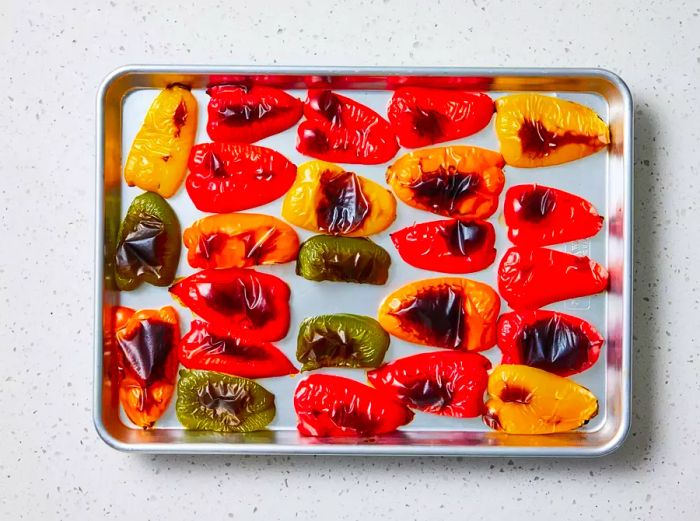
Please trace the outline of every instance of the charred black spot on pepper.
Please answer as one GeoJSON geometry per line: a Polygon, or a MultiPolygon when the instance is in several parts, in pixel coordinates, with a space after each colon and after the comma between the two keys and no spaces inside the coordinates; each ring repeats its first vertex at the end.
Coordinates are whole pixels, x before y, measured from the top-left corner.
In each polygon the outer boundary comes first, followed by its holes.
{"type": "Polygon", "coordinates": [[[323,115],[327,120],[333,124],[340,124],[342,103],[333,92],[329,90],[324,90],[317,96],[310,99],[310,105],[313,110],[323,115]]]}
{"type": "Polygon", "coordinates": [[[305,145],[309,152],[315,152],[319,153],[327,151],[330,147],[328,138],[322,130],[314,128],[304,128],[300,139],[305,145]]]}
{"type": "Polygon", "coordinates": [[[481,182],[480,176],[476,173],[468,173],[458,172],[455,166],[450,166],[446,169],[441,165],[438,169],[431,171],[423,171],[421,166],[422,175],[415,181],[409,185],[413,192],[416,200],[440,213],[451,212],[455,210],[463,199],[473,194],[478,188],[481,182]]]}
{"type": "Polygon", "coordinates": [[[242,315],[246,316],[254,327],[261,327],[274,318],[274,313],[268,296],[264,291],[262,287],[257,281],[240,279],[232,283],[197,283],[197,288],[200,294],[210,307],[222,314],[231,316],[242,315]]]}
{"type": "Polygon", "coordinates": [[[550,214],[556,208],[556,196],[550,189],[543,187],[537,186],[530,190],[525,192],[520,196],[519,201],[521,207],[520,212],[522,215],[523,219],[533,222],[540,222],[550,214]]]}
{"type": "Polygon", "coordinates": [[[530,325],[524,327],[519,339],[519,345],[524,363],[531,366],[552,371],[574,371],[579,369],[587,362],[590,343],[585,334],[579,329],[554,316],[549,318],[539,320],[530,325]]]}
{"type": "Polygon", "coordinates": [[[176,128],[175,133],[175,137],[180,137],[181,128],[185,125],[188,113],[186,103],[185,105],[184,99],[182,99],[177,107],[173,116],[173,122],[176,128]]]}
{"type": "Polygon", "coordinates": [[[141,320],[138,326],[130,337],[118,336],[118,343],[129,363],[139,377],[145,382],[152,378],[157,379],[162,372],[164,363],[173,346],[174,330],[174,325],[157,320],[141,320]]]}
{"type": "Polygon", "coordinates": [[[422,409],[430,407],[440,409],[445,407],[451,403],[452,399],[452,394],[448,388],[449,382],[439,382],[433,379],[428,378],[414,381],[409,383],[403,388],[397,389],[399,397],[403,400],[409,401],[415,408],[422,409]]]}
{"type": "Polygon", "coordinates": [[[591,137],[574,133],[569,131],[559,134],[548,130],[540,120],[533,120],[528,118],[523,121],[518,132],[518,136],[520,140],[523,153],[535,157],[547,157],[559,147],[570,144],[584,144],[595,147],[600,143],[597,137],[591,137]]]}
{"type": "Polygon", "coordinates": [[[464,256],[469,255],[482,246],[486,237],[486,232],[483,225],[475,222],[460,220],[456,220],[446,225],[442,232],[450,252],[455,255],[464,256]]]}
{"type": "Polygon", "coordinates": [[[324,171],[319,177],[321,198],[316,209],[317,222],[320,229],[332,234],[348,234],[359,228],[369,213],[369,203],[363,191],[359,178],[352,172],[339,172],[324,171]]]}
{"type": "Polygon", "coordinates": [[[525,404],[530,402],[532,395],[530,390],[512,383],[507,383],[499,394],[500,400],[504,402],[511,402],[525,404]]]}
{"type": "Polygon", "coordinates": [[[201,406],[207,410],[212,417],[231,426],[236,426],[241,424],[245,418],[245,414],[249,411],[249,407],[252,400],[250,392],[241,385],[229,384],[221,382],[208,382],[197,390],[197,397],[201,406]]]}
{"type": "Polygon", "coordinates": [[[123,277],[135,277],[144,273],[151,273],[158,276],[161,269],[161,258],[163,254],[166,238],[164,222],[148,215],[140,213],[134,217],[136,221],[132,228],[124,237],[118,246],[116,253],[116,269],[123,277]]]}

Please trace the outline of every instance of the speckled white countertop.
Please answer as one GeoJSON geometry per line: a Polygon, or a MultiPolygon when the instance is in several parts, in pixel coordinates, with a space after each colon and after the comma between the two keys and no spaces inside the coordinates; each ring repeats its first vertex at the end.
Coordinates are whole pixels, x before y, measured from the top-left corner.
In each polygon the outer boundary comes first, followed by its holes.
{"type": "Polygon", "coordinates": [[[700,389],[698,343],[700,224],[698,152],[700,148],[700,4],[690,1],[487,2],[483,1],[348,1],[250,2],[180,1],[42,2],[8,0],[0,10],[0,69],[3,73],[0,184],[0,519],[292,519],[499,519],[696,519],[700,508],[700,389]],[[628,82],[635,99],[636,264],[635,275],[634,417],[631,434],[622,449],[607,458],[589,460],[272,457],[188,457],[128,455],[112,450],[97,437],[91,417],[94,144],[95,92],[100,81],[112,68],[131,63],[285,64],[519,66],[601,66],[617,72],[628,82]]]}

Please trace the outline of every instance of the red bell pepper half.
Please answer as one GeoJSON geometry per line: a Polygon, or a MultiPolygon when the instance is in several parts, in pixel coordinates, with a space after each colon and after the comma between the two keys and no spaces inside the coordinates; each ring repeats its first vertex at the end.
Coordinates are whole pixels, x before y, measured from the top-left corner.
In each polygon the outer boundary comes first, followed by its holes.
{"type": "Polygon", "coordinates": [[[396,138],[388,122],[370,108],[346,97],[324,89],[310,89],[303,109],[304,115],[307,119],[301,123],[298,129],[297,150],[302,154],[335,163],[366,164],[378,164],[386,162],[394,157],[399,148],[396,138]]]}
{"type": "Polygon", "coordinates": [[[494,112],[494,102],[487,94],[460,90],[435,89],[416,87],[404,87],[396,90],[388,105],[388,117],[401,145],[408,148],[416,148],[469,136],[479,131],[488,125],[494,112]]]}
{"type": "Polygon", "coordinates": [[[498,287],[501,295],[512,309],[517,310],[535,309],[554,302],[598,293],[607,289],[609,276],[605,268],[587,257],[574,255],[546,248],[511,247],[505,254],[499,266],[498,275],[498,287]]]}
{"type": "Polygon", "coordinates": [[[224,269],[205,269],[181,280],[169,288],[170,293],[194,313],[208,322],[210,331],[218,335],[245,338],[248,342],[273,341],[282,339],[288,333],[290,316],[289,305],[290,290],[286,283],[281,279],[272,275],[241,268],[228,268],[224,269]]]}
{"type": "Polygon", "coordinates": [[[482,414],[484,406],[484,395],[488,382],[488,371],[491,367],[490,361],[480,354],[456,351],[443,351],[437,352],[423,353],[399,359],[367,373],[369,382],[376,388],[393,395],[410,408],[433,414],[464,418],[476,417],[482,414]]]}
{"type": "Polygon", "coordinates": [[[602,227],[604,219],[588,201],[576,195],[550,187],[533,184],[514,186],[507,191],[505,199],[504,214],[510,241],[517,245],[534,246],[542,246],[572,241],[594,236],[602,227]]]}
{"type": "Polygon", "coordinates": [[[522,364],[545,370],[561,376],[567,376],[581,372],[592,366],[598,359],[604,339],[591,324],[577,317],[547,310],[538,310],[516,313],[506,313],[499,318],[498,327],[498,345],[503,355],[501,364],[522,364]]]}
{"type": "Polygon", "coordinates": [[[392,432],[411,421],[414,415],[411,411],[394,398],[356,381],[343,377],[321,374],[314,374],[301,381],[294,394],[294,406],[298,419],[298,431],[305,436],[370,436],[392,432]]]}
{"type": "Polygon", "coordinates": [[[481,270],[493,263],[496,253],[494,246],[495,240],[494,227],[488,222],[476,219],[454,219],[419,223],[390,234],[391,238],[397,250],[404,261],[417,268],[448,273],[469,273],[481,270]]]}
{"type": "Polygon", "coordinates": [[[279,153],[268,148],[252,145],[216,142],[199,144],[192,148],[188,164],[190,172],[186,179],[187,191],[195,206],[201,211],[216,213],[228,213],[256,207],[270,202],[280,197],[288,191],[296,177],[296,166],[279,153]]]}
{"type": "Polygon", "coordinates": [[[302,116],[302,104],[300,100],[277,88],[258,85],[248,86],[242,85],[219,85],[208,88],[207,93],[211,96],[208,106],[208,118],[207,131],[212,141],[220,141],[242,143],[251,143],[283,131],[293,126],[302,116]]]}
{"type": "Polygon", "coordinates": [[[284,354],[273,344],[265,342],[252,342],[235,337],[218,335],[211,332],[207,323],[200,320],[194,320],[191,324],[191,329],[181,340],[179,347],[179,359],[183,366],[189,369],[206,370],[229,374],[251,379],[281,376],[298,373],[298,371],[284,354]]]}

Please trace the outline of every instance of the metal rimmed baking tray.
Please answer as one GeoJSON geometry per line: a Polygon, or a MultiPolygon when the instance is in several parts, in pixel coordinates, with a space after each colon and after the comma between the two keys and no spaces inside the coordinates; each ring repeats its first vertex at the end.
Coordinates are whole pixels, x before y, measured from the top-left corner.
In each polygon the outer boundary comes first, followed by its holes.
{"type": "MultiPolygon", "coordinates": [[[[360,455],[590,456],[607,455],[622,444],[630,423],[632,282],[632,98],[624,82],[614,74],[600,69],[546,69],[271,67],[189,66],[132,66],[116,70],[103,81],[97,99],[97,153],[95,301],[94,419],[98,434],[110,445],[121,450],[161,453],[329,454],[360,455]],[[572,377],[597,394],[601,411],[588,425],[576,432],[539,436],[508,435],[491,431],[478,419],[466,420],[418,414],[413,422],[394,434],[364,439],[317,439],[300,437],[296,431],[291,395],[301,376],[266,379],[261,382],[276,395],[278,415],[266,431],[246,434],[183,431],[171,407],[153,430],[142,430],[130,424],[121,413],[110,369],[109,353],[102,347],[111,327],[106,309],[117,304],[138,308],[150,308],[173,304],[165,288],[142,287],[132,292],[117,292],[108,276],[117,228],[130,202],[141,190],[125,186],[122,174],[123,163],[134,136],[157,90],[176,82],[190,86],[200,105],[196,143],[206,141],[206,85],[245,79],[275,85],[303,98],[307,87],[323,85],[346,94],[384,114],[387,101],[396,85],[456,87],[486,92],[493,97],[520,91],[540,92],[576,101],[593,108],[611,126],[611,147],[579,161],[548,168],[524,169],[506,167],[506,189],[514,184],[538,182],[573,192],[590,200],[606,218],[604,228],[596,237],[555,247],[563,250],[587,255],[609,267],[611,282],[608,293],[561,302],[547,308],[572,313],[593,323],[607,338],[603,353],[593,368],[572,377]]],[[[320,286],[295,276],[293,264],[261,268],[284,278],[292,288],[292,322],[289,335],[277,345],[293,360],[297,324],[306,316],[330,312],[351,312],[374,316],[381,297],[411,280],[440,275],[405,266],[395,255],[391,278],[386,287],[357,287],[330,282],[320,286]]],[[[416,222],[430,220],[430,214],[399,204],[398,219],[390,229],[372,239],[393,253],[388,233],[416,222]]],[[[495,285],[497,264],[508,245],[500,210],[490,220],[497,228],[498,259],[488,270],[465,276],[495,285]]],[[[297,164],[308,160],[294,150],[295,128],[259,142],[276,150],[297,164]]],[[[182,190],[169,200],[184,227],[201,216],[182,190]]],[[[455,142],[499,149],[492,124],[479,133],[455,142]]],[[[421,352],[422,348],[394,339],[386,360],[421,352]]],[[[373,180],[383,182],[385,165],[369,166],[353,165],[352,170],[373,180]]],[[[364,381],[364,370],[323,370],[364,381]]],[[[250,211],[279,215],[280,200],[250,211]]],[[[495,347],[483,353],[495,363],[501,358],[495,347]]],[[[178,276],[192,273],[182,255],[178,276]]],[[[189,311],[179,307],[183,329],[188,327],[189,311]]],[[[299,230],[302,240],[312,234],[299,230]]]]}

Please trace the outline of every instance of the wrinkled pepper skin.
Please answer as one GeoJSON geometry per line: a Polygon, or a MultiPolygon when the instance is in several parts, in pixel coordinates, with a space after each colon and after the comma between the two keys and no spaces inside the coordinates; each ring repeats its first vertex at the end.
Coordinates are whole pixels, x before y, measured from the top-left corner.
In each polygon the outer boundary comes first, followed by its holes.
{"type": "Polygon", "coordinates": [[[605,268],[589,258],[545,248],[512,247],[506,253],[501,261],[498,271],[498,287],[501,295],[512,309],[517,311],[535,309],[555,302],[598,293],[607,290],[609,277],[605,268]]]}
{"type": "Polygon", "coordinates": [[[179,281],[169,289],[170,293],[183,305],[209,323],[210,331],[219,335],[243,338],[250,342],[276,341],[285,337],[289,328],[290,312],[289,307],[290,289],[283,280],[273,275],[257,272],[251,269],[226,268],[224,269],[205,269],[179,281]]]}
{"type": "Polygon", "coordinates": [[[135,310],[124,307],[115,308],[114,324],[117,349],[117,367],[119,400],[128,418],[135,424],[144,429],[151,428],[162,415],[167,407],[174,391],[178,363],[177,350],[180,335],[178,315],[174,308],[167,306],[157,310],[135,310]]]}
{"type": "Polygon", "coordinates": [[[503,355],[502,364],[521,364],[542,369],[561,376],[567,376],[585,371],[598,360],[604,341],[603,336],[589,323],[577,317],[561,313],[543,310],[515,313],[505,313],[498,320],[498,346],[503,355]]]}
{"type": "Polygon", "coordinates": [[[193,320],[190,330],[182,339],[179,345],[179,359],[181,364],[189,369],[206,370],[229,374],[251,379],[274,377],[298,373],[298,371],[281,351],[275,345],[265,342],[250,342],[246,340],[229,336],[216,335],[209,330],[209,326],[206,322],[199,320],[193,320]]]}
{"type": "Polygon", "coordinates": [[[493,429],[511,434],[548,434],[573,430],[590,421],[598,413],[598,400],[589,390],[573,381],[536,368],[520,365],[498,365],[489,377],[488,392],[491,398],[487,401],[484,422],[493,429]]]}
{"type": "Polygon", "coordinates": [[[317,235],[304,242],[300,248],[296,268],[296,274],[313,281],[333,281],[366,284],[382,285],[386,283],[391,263],[390,255],[383,248],[366,238],[340,237],[321,235],[317,235]]]}
{"type": "Polygon", "coordinates": [[[477,353],[454,351],[441,351],[413,355],[393,361],[367,373],[368,381],[377,389],[391,394],[409,408],[436,415],[464,418],[480,416],[484,409],[484,395],[488,380],[488,371],[491,367],[489,360],[477,353]]]}
{"type": "Polygon", "coordinates": [[[377,368],[382,362],[390,343],[390,337],[376,320],[366,316],[341,313],[342,314],[322,315],[304,319],[300,325],[297,341],[297,361],[303,364],[302,371],[308,371],[326,367],[377,368]]]}
{"type": "Polygon", "coordinates": [[[356,381],[337,376],[321,374],[313,374],[300,382],[294,394],[294,406],[298,419],[297,430],[304,436],[327,437],[365,437],[393,432],[400,426],[408,424],[415,415],[398,401],[377,390],[356,381]]]}
{"type": "Polygon", "coordinates": [[[534,184],[513,186],[506,193],[504,207],[504,215],[510,241],[517,245],[528,246],[545,246],[592,237],[602,228],[604,219],[588,201],[576,195],[550,187],[534,184]]]}
{"type": "Polygon", "coordinates": [[[294,225],[316,232],[355,237],[380,233],[392,224],[396,217],[396,201],[390,192],[378,184],[354,173],[345,171],[341,166],[321,161],[310,161],[299,166],[296,180],[283,201],[282,217],[294,225]]]}
{"type": "Polygon", "coordinates": [[[402,259],[412,266],[422,269],[454,274],[469,273],[483,270],[494,262],[496,254],[494,226],[488,222],[476,219],[460,219],[456,220],[441,220],[414,224],[391,234],[391,238],[402,259]]]}
{"type": "Polygon", "coordinates": [[[407,148],[417,148],[465,137],[474,134],[487,126],[491,120],[494,110],[493,100],[487,94],[460,90],[454,90],[413,87],[403,87],[395,91],[388,105],[388,118],[401,145],[407,148]]]}
{"type": "Polygon", "coordinates": [[[192,148],[189,161],[189,174],[186,181],[187,192],[195,206],[203,212],[218,213],[229,213],[257,207],[278,199],[290,188],[296,176],[296,166],[282,155],[271,149],[254,145],[216,142],[199,144],[192,148]]]}
{"type": "Polygon", "coordinates": [[[186,174],[188,157],[195,138],[197,123],[197,101],[188,89],[178,85],[174,85],[162,91],[156,98],[149,109],[142,125],[135,138],[126,161],[124,174],[126,182],[129,186],[137,186],[146,191],[155,192],[165,198],[169,198],[177,192],[186,174]]]}
{"type": "Polygon", "coordinates": [[[391,160],[399,149],[397,141],[389,123],[372,109],[349,98],[324,89],[310,89],[303,110],[306,119],[298,126],[297,150],[304,155],[331,162],[355,164],[380,164],[391,160]]]}
{"type": "Polygon", "coordinates": [[[545,95],[526,93],[506,96],[496,100],[496,131],[500,144],[501,152],[508,165],[525,168],[557,165],[585,157],[606,147],[610,142],[609,129],[605,122],[591,109],[576,103],[545,95]]]}
{"type": "Polygon", "coordinates": [[[134,198],[119,228],[115,260],[115,280],[119,290],[132,290],[144,282],[157,286],[167,286],[173,282],[179,261],[180,251],[180,226],[176,215],[167,202],[156,193],[146,192],[134,198]]]}
{"type": "Polygon", "coordinates": [[[299,240],[295,230],[282,221],[269,215],[248,213],[233,213],[207,216],[195,222],[183,232],[183,242],[188,251],[188,263],[195,268],[209,268],[248,267],[257,265],[285,263],[296,259],[299,248],[299,240]]]}
{"type": "Polygon", "coordinates": [[[492,347],[496,341],[496,322],[500,307],[500,298],[492,288],[485,284],[467,279],[450,277],[421,280],[407,284],[386,297],[380,306],[378,313],[380,323],[387,332],[399,338],[416,344],[469,351],[480,351],[492,347]]]}
{"type": "Polygon", "coordinates": [[[387,169],[386,180],[398,198],[410,206],[444,216],[453,217],[487,218],[495,212],[498,206],[498,198],[504,187],[505,179],[502,169],[504,162],[500,154],[496,152],[471,146],[459,146],[455,145],[414,151],[401,157],[387,169]]]}
{"type": "Polygon", "coordinates": [[[281,132],[295,125],[302,116],[302,101],[277,88],[260,85],[242,85],[219,85],[210,87],[207,91],[209,95],[207,132],[212,141],[219,141],[241,143],[253,143],[264,138],[281,132]]]}
{"type": "Polygon", "coordinates": [[[181,370],[178,382],[178,394],[176,404],[176,413],[179,421],[186,429],[225,432],[252,432],[262,430],[274,419],[276,413],[275,396],[258,383],[248,379],[209,371],[181,370]]]}

